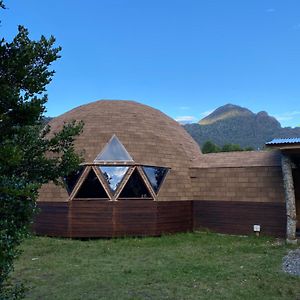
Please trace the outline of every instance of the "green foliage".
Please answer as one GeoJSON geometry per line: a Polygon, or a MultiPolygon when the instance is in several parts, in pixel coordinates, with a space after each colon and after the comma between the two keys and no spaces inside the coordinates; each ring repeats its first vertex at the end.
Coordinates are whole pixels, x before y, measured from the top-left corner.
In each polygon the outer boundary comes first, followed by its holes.
{"type": "Polygon", "coordinates": [[[252,151],[254,150],[253,147],[249,147],[243,148],[239,145],[237,144],[231,144],[229,143],[225,144],[221,147],[220,147],[212,142],[213,141],[206,141],[203,145],[202,149],[202,153],[211,153],[224,152],[243,151],[252,151]]]}
{"type": "Polygon", "coordinates": [[[215,144],[214,143],[210,141],[206,141],[203,145],[201,151],[202,149],[202,153],[213,153],[220,152],[220,147],[215,144]]]}
{"type": "Polygon", "coordinates": [[[239,151],[243,151],[243,150],[240,145],[236,144],[232,144],[228,143],[228,144],[223,145],[222,150],[220,151],[225,152],[239,151]]]}
{"type": "Polygon", "coordinates": [[[245,147],[244,150],[247,151],[254,151],[255,149],[253,147],[249,146],[247,147],[245,147]]]}
{"type": "MultiPolygon", "coordinates": [[[[49,69],[52,62],[59,58],[60,47],[54,48],[55,40],[53,36],[48,39],[43,36],[37,41],[30,40],[27,29],[19,25],[17,36],[11,42],[7,42],[3,37],[0,42],[0,202],[0,299],[18,299],[22,297],[23,286],[15,286],[9,282],[9,275],[13,268],[13,261],[19,254],[18,246],[27,235],[35,213],[38,190],[42,184],[52,181],[58,184],[62,181],[59,179],[78,167],[81,159],[75,152],[73,144],[75,136],[81,133],[83,124],[74,122],[65,125],[60,132],[50,134],[50,126],[44,127],[43,115],[47,101],[46,86],[51,81],[54,71],[49,69]]],[[[0,7],[4,8],[3,1],[0,1],[0,7]]]]}

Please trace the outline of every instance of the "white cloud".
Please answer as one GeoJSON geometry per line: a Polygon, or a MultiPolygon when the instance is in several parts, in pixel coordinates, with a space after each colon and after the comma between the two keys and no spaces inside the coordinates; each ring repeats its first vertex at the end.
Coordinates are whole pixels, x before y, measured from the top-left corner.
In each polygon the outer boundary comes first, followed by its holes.
{"type": "Polygon", "coordinates": [[[125,167],[120,167],[114,171],[114,175],[119,178],[122,178],[125,174],[127,172],[127,168],[125,167]]]}
{"type": "Polygon", "coordinates": [[[191,123],[196,121],[198,119],[194,116],[179,116],[175,118],[176,121],[182,124],[191,123]]]}

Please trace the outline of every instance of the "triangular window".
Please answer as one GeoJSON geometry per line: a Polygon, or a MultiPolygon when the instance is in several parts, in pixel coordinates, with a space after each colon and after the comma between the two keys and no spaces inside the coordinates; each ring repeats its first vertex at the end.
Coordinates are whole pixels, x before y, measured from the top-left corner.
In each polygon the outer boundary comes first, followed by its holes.
{"type": "Polygon", "coordinates": [[[84,181],[77,192],[75,198],[103,198],[107,200],[108,196],[100,182],[95,173],[92,169],[91,169],[88,174],[84,181]]]}
{"type": "Polygon", "coordinates": [[[167,168],[159,167],[148,167],[144,166],[143,169],[155,193],[158,193],[160,187],[162,182],[166,175],[168,171],[168,169],[167,168]]]}
{"type": "Polygon", "coordinates": [[[81,165],[76,171],[72,172],[67,176],[64,177],[64,181],[66,185],[67,190],[69,195],[71,194],[78,181],[78,180],[82,174],[84,169],[81,165]]]}
{"type": "Polygon", "coordinates": [[[115,193],[119,185],[123,179],[128,169],[128,167],[120,166],[101,166],[97,168],[99,168],[107,182],[112,192],[115,193]]]}
{"type": "Polygon", "coordinates": [[[120,194],[119,198],[151,198],[151,195],[149,191],[139,173],[136,169],[134,171],[120,194]]]}
{"type": "Polygon", "coordinates": [[[94,162],[104,161],[107,162],[113,162],[120,161],[124,162],[125,161],[133,161],[132,157],[129,154],[123,145],[115,135],[113,135],[113,136],[110,140],[105,146],[101,153],[97,156],[94,162]]]}

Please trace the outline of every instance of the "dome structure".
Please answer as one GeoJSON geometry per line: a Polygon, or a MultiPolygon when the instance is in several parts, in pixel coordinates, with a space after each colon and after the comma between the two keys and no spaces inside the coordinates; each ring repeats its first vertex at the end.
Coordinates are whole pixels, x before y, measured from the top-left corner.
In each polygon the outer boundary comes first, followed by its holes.
{"type": "MultiPolygon", "coordinates": [[[[109,100],[102,100],[78,107],[54,119],[50,123],[52,132],[59,131],[65,122],[76,120],[82,120],[84,123],[84,128],[82,134],[75,140],[75,146],[78,152],[83,152],[84,158],[84,165],[117,165],[124,166],[128,165],[162,167],[167,168],[169,171],[161,188],[155,200],[186,200],[190,198],[189,179],[188,172],[192,161],[198,158],[200,154],[199,147],[186,131],[175,121],[161,112],[148,106],[131,101],[109,100]],[[116,141],[121,146],[130,159],[120,160],[117,158],[109,160],[105,159],[101,161],[99,157],[104,149],[108,146],[110,142],[114,143],[116,141]]],[[[40,192],[40,201],[69,201],[70,198],[67,192],[56,186],[50,184],[40,192]]],[[[108,156],[112,148],[106,149],[108,156]]]]}
{"type": "MultiPolygon", "coordinates": [[[[175,121],[156,109],[131,101],[98,101],[78,107],[50,121],[52,133],[59,131],[66,122],[75,120],[84,122],[83,132],[76,139],[74,144],[77,150],[84,155],[84,160],[77,170],[64,178],[65,186],[57,186],[51,183],[42,186],[39,192],[38,207],[40,209],[33,226],[37,234],[51,236],[85,238],[98,237],[141,236],[155,236],[163,234],[196,230],[204,228],[223,233],[252,234],[254,225],[260,224],[261,233],[284,236],[287,227],[286,214],[285,191],[282,178],[282,154],[277,151],[249,151],[225,153],[202,154],[198,146],[186,131],[175,121]]],[[[299,202],[298,184],[299,180],[298,171],[299,151],[292,144],[289,155],[294,162],[293,179],[295,186],[295,202],[299,202]]],[[[284,144],[284,156],[288,153],[284,144]]]]}
{"type": "MultiPolygon", "coordinates": [[[[199,147],[186,131],[175,121],[158,110],[132,101],[108,100],[101,100],[78,107],[54,119],[50,123],[52,133],[60,130],[65,122],[75,120],[84,122],[83,132],[75,139],[75,147],[77,151],[83,153],[84,161],[78,171],[65,178],[65,188],[57,186],[51,183],[43,186],[40,190],[38,204],[46,210],[65,205],[68,215],[79,205],[84,205],[85,209],[92,210],[100,205],[108,207],[121,205],[128,206],[131,202],[134,207],[145,205],[157,208],[157,202],[177,201],[192,200],[192,188],[189,173],[189,169],[193,161],[199,158],[201,154],[199,147]]],[[[55,235],[82,236],[76,232],[70,233],[70,220],[66,224],[68,234],[50,234],[46,229],[45,234],[55,235]]],[[[83,236],[102,236],[91,231],[83,236]]],[[[41,220],[41,213],[37,220],[41,220]]],[[[47,218],[51,218],[50,214],[47,218]]]]}

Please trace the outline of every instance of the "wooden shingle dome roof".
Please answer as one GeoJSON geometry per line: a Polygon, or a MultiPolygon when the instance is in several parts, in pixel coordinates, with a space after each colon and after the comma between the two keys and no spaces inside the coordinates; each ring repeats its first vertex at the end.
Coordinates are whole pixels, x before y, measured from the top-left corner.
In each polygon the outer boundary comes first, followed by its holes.
{"type": "Polygon", "coordinates": [[[114,133],[125,147],[136,163],[145,164],[167,166],[172,166],[180,161],[185,165],[198,156],[200,151],[198,146],[186,131],[175,121],[158,110],[142,104],[131,101],[109,100],[102,100],[83,105],[71,110],[52,120],[50,124],[53,131],[59,130],[62,126],[64,122],[72,120],[84,120],[84,132],[77,138],[76,145],[79,151],[84,149],[85,163],[92,163],[97,156],[108,142],[114,133]]]}
{"type": "MultiPolygon", "coordinates": [[[[84,123],[84,128],[82,134],[76,139],[75,146],[78,151],[84,151],[84,162],[88,164],[93,164],[95,159],[111,139],[114,134],[117,137],[132,158],[135,164],[141,165],[167,167],[170,171],[159,194],[159,200],[190,200],[189,189],[190,185],[189,170],[193,160],[198,159],[201,154],[199,147],[186,131],[175,121],[158,110],[142,104],[132,101],[110,100],[101,100],[77,107],[52,120],[50,123],[52,132],[60,130],[64,123],[73,120],[82,120],[84,123]]],[[[51,184],[43,187],[40,193],[40,201],[68,201],[67,193],[61,191],[61,188],[55,187],[51,184]]]]}

